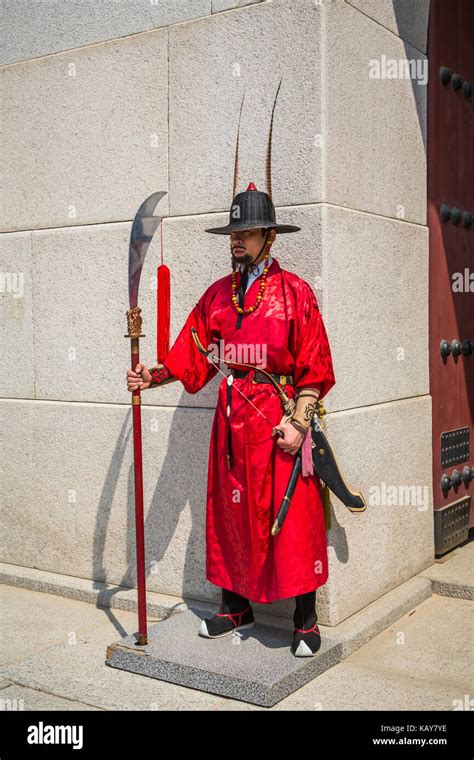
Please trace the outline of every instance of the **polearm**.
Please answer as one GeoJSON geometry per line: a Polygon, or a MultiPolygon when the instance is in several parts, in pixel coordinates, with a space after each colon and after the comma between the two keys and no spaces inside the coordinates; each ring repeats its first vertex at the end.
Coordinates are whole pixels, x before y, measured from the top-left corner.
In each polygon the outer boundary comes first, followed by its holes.
{"type": "MultiPolygon", "coordinates": [[[[130,309],[126,312],[128,332],[124,337],[131,339],[131,366],[134,372],[139,360],[139,338],[145,337],[141,332],[142,319],[140,315],[141,310],[138,306],[138,295],[141,272],[148,247],[156,230],[161,222],[161,217],[153,215],[154,209],[166,192],[161,191],[152,194],[142,203],[133,221],[129,249],[129,297],[130,309]]],[[[144,526],[142,453],[141,414],[141,398],[140,387],[132,392],[132,404],[134,459],[135,511],[136,554],[137,570],[138,608],[139,626],[138,645],[147,645],[146,594],[145,556],[144,526]]]]}

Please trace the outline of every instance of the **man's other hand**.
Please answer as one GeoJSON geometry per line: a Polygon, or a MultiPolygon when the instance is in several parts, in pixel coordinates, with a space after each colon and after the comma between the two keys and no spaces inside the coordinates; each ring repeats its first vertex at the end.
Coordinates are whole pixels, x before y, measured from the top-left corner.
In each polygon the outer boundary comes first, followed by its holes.
{"type": "MultiPolygon", "coordinates": [[[[274,431],[279,430],[284,432],[284,438],[278,437],[277,440],[277,445],[284,451],[292,455],[295,455],[303,443],[305,436],[305,434],[299,431],[289,422],[275,426],[274,431]]],[[[275,436],[275,431],[271,434],[275,436]]]]}

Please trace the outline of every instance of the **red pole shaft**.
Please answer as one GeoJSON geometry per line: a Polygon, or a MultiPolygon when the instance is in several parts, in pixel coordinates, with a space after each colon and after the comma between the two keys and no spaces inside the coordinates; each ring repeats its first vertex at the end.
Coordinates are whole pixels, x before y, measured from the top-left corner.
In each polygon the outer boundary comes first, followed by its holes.
{"type": "MultiPolygon", "coordinates": [[[[141,418],[141,396],[139,388],[132,392],[132,408],[134,455],[135,512],[136,544],[138,603],[139,631],[139,644],[147,645],[146,593],[145,554],[144,523],[143,492],[142,447],[141,418]]],[[[131,366],[134,371],[139,361],[139,338],[131,338],[131,366]]]]}

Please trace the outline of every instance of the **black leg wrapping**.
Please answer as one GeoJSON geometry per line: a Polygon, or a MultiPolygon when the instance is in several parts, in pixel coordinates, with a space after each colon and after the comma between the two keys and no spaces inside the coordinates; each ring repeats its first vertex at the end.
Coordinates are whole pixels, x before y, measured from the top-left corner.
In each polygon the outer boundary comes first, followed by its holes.
{"type": "Polygon", "coordinates": [[[219,612],[224,613],[230,613],[241,612],[249,606],[249,600],[246,598],[234,592],[223,588],[222,591],[222,600],[219,612]]]}
{"type": "Polygon", "coordinates": [[[295,628],[304,629],[305,632],[295,630],[293,636],[292,648],[293,655],[297,651],[302,640],[307,648],[304,653],[305,656],[315,654],[319,649],[321,645],[321,638],[318,630],[310,631],[317,622],[316,601],[316,590],[307,593],[295,596],[295,605],[294,620],[295,628]]]}
{"type": "Polygon", "coordinates": [[[306,629],[310,628],[317,622],[316,603],[316,590],[302,594],[295,597],[295,606],[294,619],[295,627],[306,629]]]}

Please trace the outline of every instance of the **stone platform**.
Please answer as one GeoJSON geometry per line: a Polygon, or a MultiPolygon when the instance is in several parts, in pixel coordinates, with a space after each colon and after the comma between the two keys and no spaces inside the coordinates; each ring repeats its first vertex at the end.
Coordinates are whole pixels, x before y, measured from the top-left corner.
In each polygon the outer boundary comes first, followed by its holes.
{"type": "Polygon", "coordinates": [[[290,652],[293,631],[261,624],[257,621],[254,627],[237,631],[218,639],[209,639],[198,634],[201,620],[212,615],[191,607],[186,611],[174,615],[163,621],[148,627],[148,645],[137,646],[138,634],[132,634],[107,647],[106,665],[222,696],[266,707],[272,706],[339,662],[342,656],[342,644],[326,638],[321,626],[322,644],[316,655],[309,657],[296,657],[290,652]]]}

